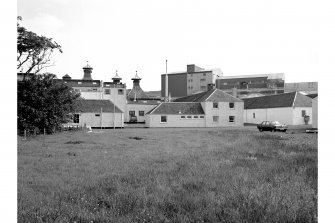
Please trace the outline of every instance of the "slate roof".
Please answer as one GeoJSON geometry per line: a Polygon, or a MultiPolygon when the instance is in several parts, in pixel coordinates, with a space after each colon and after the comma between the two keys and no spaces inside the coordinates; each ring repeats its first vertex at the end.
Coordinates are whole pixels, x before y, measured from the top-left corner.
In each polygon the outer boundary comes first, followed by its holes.
{"type": "Polygon", "coordinates": [[[128,99],[127,104],[134,104],[149,105],[158,105],[162,102],[159,100],[140,100],[132,101],[134,100],[129,100],[128,99]]]}
{"type": "Polygon", "coordinates": [[[55,81],[59,82],[63,82],[67,85],[71,87],[97,87],[97,88],[101,86],[101,80],[91,80],[75,79],[67,80],[59,79],[55,79],[55,81]],[[80,82],[81,84],[78,83],[80,82]],[[96,84],[93,84],[94,83],[96,84]]]}
{"type": "Polygon", "coordinates": [[[127,95],[127,98],[130,100],[134,100],[136,96],[136,100],[142,99],[146,99],[150,98],[141,88],[140,86],[134,86],[127,95]]]}
{"type": "Polygon", "coordinates": [[[219,89],[211,89],[213,90],[208,90],[208,91],[195,94],[180,98],[177,99],[173,102],[203,102],[207,101],[216,102],[242,102],[242,100],[235,97],[219,89]]]}
{"type": "Polygon", "coordinates": [[[163,102],[156,107],[146,113],[149,114],[156,114],[175,115],[182,115],[180,114],[191,115],[195,114],[200,115],[205,114],[201,105],[201,103],[195,103],[175,102],[163,102]]]}
{"type": "MultiPolygon", "coordinates": [[[[90,113],[100,113],[102,107],[102,113],[114,113],[114,104],[109,100],[89,100],[84,99],[80,100],[76,100],[76,105],[78,106],[76,110],[77,112],[90,113]]],[[[123,113],[119,108],[115,105],[115,113],[123,113]]]]}
{"type": "Polygon", "coordinates": [[[311,107],[312,105],[312,99],[300,93],[296,92],[289,92],[291,93],[286,93],[271,95],[260,97],[250,98],[246,98],[242,99],[244,102],[244,108],[247,109],[261,109],[270,108],[291,107],[311,107]]]}

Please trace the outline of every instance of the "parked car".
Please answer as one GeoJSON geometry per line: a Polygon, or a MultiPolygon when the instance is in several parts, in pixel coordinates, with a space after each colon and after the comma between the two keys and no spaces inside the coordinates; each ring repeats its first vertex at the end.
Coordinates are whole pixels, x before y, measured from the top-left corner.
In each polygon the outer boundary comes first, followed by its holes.
{"type": "Polygon", "coordinates": [[[257,125],[257,127],[260,132],[265,131],[279,131],[286,132],[288,128],[287,125],[283,124],[281,124],[277,121],[263,121],[263,122],[257,125]]]}
{"type": "Polygon", "coordinates": [[[133,116],[135,115],[131,116],[130,115],[130,119],[129,122],[133,123],[137,122],[137,116],[133,116]]]}

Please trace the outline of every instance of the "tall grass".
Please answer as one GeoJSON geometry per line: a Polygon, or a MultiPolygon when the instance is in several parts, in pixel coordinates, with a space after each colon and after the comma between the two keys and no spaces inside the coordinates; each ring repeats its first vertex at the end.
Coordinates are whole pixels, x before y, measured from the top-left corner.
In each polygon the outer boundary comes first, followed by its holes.
{"type": "Polygon", "coordinates": [[[317,135],[266,133],[258,133],[252,128],[241,129],[205,129],[201,130],[183,129],[144,129],[140,131],[135,129],[111,130],[89,134],[80,132],[66,133],[29,141],[18,141],[18,222],[25,222],[317,222],[317,135]]]}

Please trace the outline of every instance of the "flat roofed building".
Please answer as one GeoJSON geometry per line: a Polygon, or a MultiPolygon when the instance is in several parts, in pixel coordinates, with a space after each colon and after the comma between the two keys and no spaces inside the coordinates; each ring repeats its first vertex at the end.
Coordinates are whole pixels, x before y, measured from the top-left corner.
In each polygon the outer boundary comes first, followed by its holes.
{"type": "MultiPolygon", "coordinates": [[[[207,69],[201,68],[193,64],[188,64],[186,71],[180,72],[172,72],[168,73],[168,91],[172,98],[176,98],[185,96],[200,92],[207,91],[208,84],[214,84],[216,79],[221,75],[222,75],[222,71],[219,69],[207,69]]],[[[161,74],[161,97],[167,97],[165,93],[166,83],[165,85],[166,78],[166,74],[161,74]]]]}
{"type": "Polygon", "coordinates": [[[318,93],[318,82],[297,82],[293,83],[285,83],[284,91],[287,92],[292,92],[299,91],[305,94],[313,94],[318,93]]]}
{"type": "Polygon", "coordinates": [[[234,94],[240,98],[259,96],[275,94],[284,93],[285,74],[281,73],[274,73],[270,74],[263,74],[249,75],[227,76],[222,76],[216,79],[216,88],[223,90],[228,93],[234,94]]]}

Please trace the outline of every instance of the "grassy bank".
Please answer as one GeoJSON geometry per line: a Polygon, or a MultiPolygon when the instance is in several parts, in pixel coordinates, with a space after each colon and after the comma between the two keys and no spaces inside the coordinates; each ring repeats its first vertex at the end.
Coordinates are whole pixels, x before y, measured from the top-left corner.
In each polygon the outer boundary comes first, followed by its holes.
{"type": "Polygon", "coordinates": [[[70,132],[27,140],[18,139],[18,222],[205,222],[317,222],[317,134],[260,133],[254,128],[237,128],[233,129],[145,129],[97,130],[92,133],[70,132]]]}

